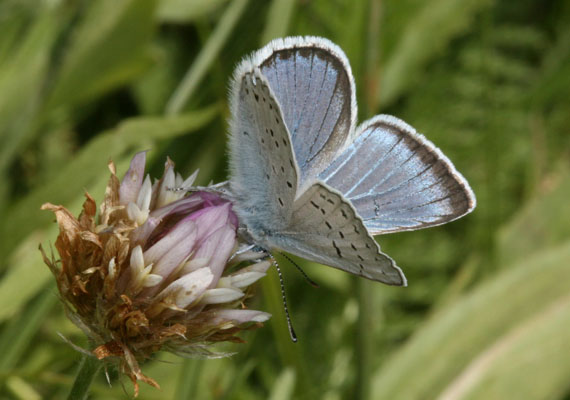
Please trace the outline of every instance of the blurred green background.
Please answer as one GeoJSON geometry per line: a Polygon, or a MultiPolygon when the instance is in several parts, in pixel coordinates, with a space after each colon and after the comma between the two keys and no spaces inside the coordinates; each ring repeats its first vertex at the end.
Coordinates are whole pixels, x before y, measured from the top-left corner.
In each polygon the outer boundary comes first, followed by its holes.
{"type": "MultiPolygon", "coordinates": [[[[395,288],[362,280],[329,268],[300,262],[321,288],[312,289],[294,269],[282,263],[292,318],[300,341],[292,344],[285,326],[279,286],[274,271],[261,282],[253,306],[275,315],[262,329],[241,335],[248,343],[224,348],[238,353],[227,359],[186,361],[163,353],[143,366],[143,372],[159,381],[162,391],[142,385],[140,399],[570,399],[570,2],[562,0],[297,0],[0,0],[0,178],[0,397],[10,399],[64,398],[72,384],[80,355],[58,336],[58,332],[77,345],[87,346],[84,336],[65,318],[52,278],[37,249],[39,243],[52,244],[58,232],[52,214],[38,209],[47,200],[78,212],[86,189],[99,201],[108,177],[107,160],[114,159],[122,176],[134,151],[149,149],[151,173],[158,177],[168,154],[185,176],[200,167],[199,184],[226,179],[227,83],[238,60],[278,36],[311,34],[327,37],[345,49],[356,78],[360,121],[380,112],[393,114],[409,122],[442,149],[469,181],[478,198],[478,208],[467,217],[442,227],[378,237],[383,249],[395,259],[409,278],[409,288],[395,288]]],[[[129,398],[112,370],[113,387],[107,386],[102,373],[92,385],[92,398],[129,398]]],[[[133,386],[123,378],[127,394],[133,386]]]]}

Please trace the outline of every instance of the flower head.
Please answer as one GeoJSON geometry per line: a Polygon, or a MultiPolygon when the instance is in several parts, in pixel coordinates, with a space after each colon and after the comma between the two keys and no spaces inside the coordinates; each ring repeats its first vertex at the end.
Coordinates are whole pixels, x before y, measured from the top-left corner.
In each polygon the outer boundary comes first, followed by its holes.
{"type": "Polygon", "coordinates": [[[41,208],[55,212],[60,231],[55,245],[61,260],[50,259],[43,252],[45,261],[56,277],[59,290],[69,316],[88,336],[94,345],[93,354],[100,359],[118,360],[119,366],[134,382],[136,394],[138,379],[157,387],[156,382],[142,374],[138,363],[161,349],[184,355],[212,355],[207,345],[222,341],[241,341],[235,335],[242,329],[255,327],[270,317],[268,313],[246,309],[244,302],[251,294],[250,285],[266,274],[271,262],[256,260],[260,255],[236,255],[238,220],[229,201],[207,191],[192,192],[188,197],[185,192],[168,190],[175,187],[190,187],[194,181],[196,173],[185,181],[174,172],[174,164],[168,159],[163,177],[154,183],[144,173],[146,153],[137,153],[121,183],[116,176],[114,165],[110,163],[111,177],[97,218],[95,200],[87,194],[81,215],[77,219],[62,206],[44,204],[41,208]],[[243,268],[243,261],[250,263],[243,268]]]}

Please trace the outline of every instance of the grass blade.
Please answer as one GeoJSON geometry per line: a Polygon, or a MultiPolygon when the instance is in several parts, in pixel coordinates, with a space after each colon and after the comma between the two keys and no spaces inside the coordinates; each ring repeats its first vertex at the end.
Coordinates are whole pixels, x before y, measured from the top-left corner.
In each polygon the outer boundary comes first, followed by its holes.
{"type": "Polygon", "coordinates": [[[211,65],[217,57],[228,39],[230,34],[244,12],[249,0],[235,0],[228,6],[212,34],[207,41],[175,91],[167,103],[165,111],[168,115],[176,114],[181,112],[208,71],[211,65]]]}

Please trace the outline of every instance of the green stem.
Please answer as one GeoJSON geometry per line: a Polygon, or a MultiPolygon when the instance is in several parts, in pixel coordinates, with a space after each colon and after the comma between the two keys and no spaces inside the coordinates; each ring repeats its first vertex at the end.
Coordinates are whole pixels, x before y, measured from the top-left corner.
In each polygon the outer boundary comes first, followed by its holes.
{"type": "Polygon", "coordinates": [[[366,400],[370,398],[370,385],[372,362],[372,356],[374,353],[374,347],[372,334],[373,332],[372,305],[372,286],[374,283],[365,279],[358,278],[356,284],[359,308],[359,316],[356,329],[356,356],[357,360],[356,371],[356,381],[355,394],[354,398],[360,400],[366,400]]]}
{"type": "Polygon", "coordinates": [[[202,372],[203,360],[195,359],[185,359],[181,370],[174,398],[181,399],[189,399],[196,398],[198,383],[202,372]]]}
{"type": "Polygon", "coordinates": [[[296,392],[306,394],[311,386],[308,373],[305,368],[306,364],[303,359],[301,343],[295,343],[291,340],[286,322],[280,284],[276,268],[271,268],[268,272],[268,276],[262,280],[262,286],[264,299],[266,303],[266,308],[273,316],[270,322],[275,338],[275,346],[284,366],[290,366],[295,369],[298,380],[296,392]]]}
{"type": "Polygon", "coordinates": [[[89,393],[89,389],[95,375],[102,366],[102,362],[95,357],[84,355],[81,361],[77,375],[68,397],[69,400],[81,400],[86,399],[89,393]]]}

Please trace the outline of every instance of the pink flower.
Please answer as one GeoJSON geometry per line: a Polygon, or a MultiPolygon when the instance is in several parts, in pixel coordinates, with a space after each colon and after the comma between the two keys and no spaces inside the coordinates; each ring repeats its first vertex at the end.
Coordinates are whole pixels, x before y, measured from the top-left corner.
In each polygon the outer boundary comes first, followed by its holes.
{"type": "Polygon", "coordinates": [[[246,309],[244,301],[252,294],[248,287],[266,274],[271,262],[248,259],[243,256],[234,257],[238,244],[237,231],[238,221],[230,202],[208,191],[191,192],[170,190],[176,187],[190,188],[197,174],[184,181],[174,170],[174,164],[167,160],[163,177],[154,183],[144,173],[146,154],[142,152],[135,155],[122,182],[116,178],[114,165],[110,164],[112,175],[97,219],[95,201],[88,195],[81,215],[76,219],[65,208],[47,203],[41,208],[54,211],[61,230],[55,245],[61,258],[59,263],[44,254],[44,259],[56,277],[60,293],[70,317],[89,337],[94,345],[93,354],[100,359],[118,360],[120,368],[136,383],[138,379],[157,386],[156,382],[142,374],[138,363],[160,349],[187,355],[208,355],[207,345],[221,341],[241,341],[235,335],[243,329],[258,325],[270,317],[268,313],[246,309]]]}

